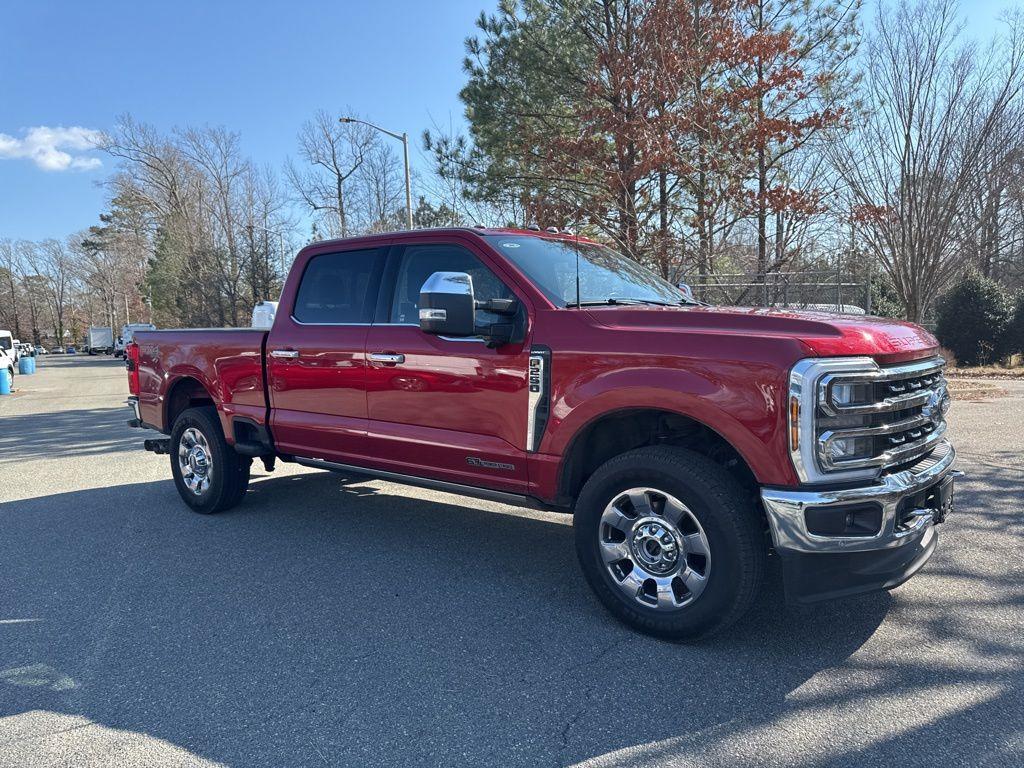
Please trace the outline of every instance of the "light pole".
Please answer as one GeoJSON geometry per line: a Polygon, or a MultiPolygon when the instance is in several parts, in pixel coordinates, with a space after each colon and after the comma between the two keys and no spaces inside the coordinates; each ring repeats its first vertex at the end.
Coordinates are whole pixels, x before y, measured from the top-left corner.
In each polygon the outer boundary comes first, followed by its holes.
{"type": "Polygon", "coordinates": [[[355,123],[362,124],[388,135],[403,142],[406,202],[406,210],[407,226],[409,230],[413,229],[412,201],[411,200],[411,185],[409,159],[408,138],[408,134],[404,132],[400,134],[386,129],[377,125],[361,119],[349,117],[341,117],[338,122],[345,123],[355,123]]]}

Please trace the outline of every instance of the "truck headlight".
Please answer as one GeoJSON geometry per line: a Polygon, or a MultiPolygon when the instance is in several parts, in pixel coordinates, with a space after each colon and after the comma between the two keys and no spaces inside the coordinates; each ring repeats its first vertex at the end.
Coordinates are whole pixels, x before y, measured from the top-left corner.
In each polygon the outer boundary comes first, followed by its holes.
{"type": "Polygon", "coordinates": [[[888,468],[913,462],[929,453],[941,438],[946,428],[945,412],[948,408],[948,393],[943,373],[944,361],[938,356],[884,367],[868,357],[816,358],[799,361],[791,371],[788,401],[788,443],[795,470],[803,483],[843,482],[875,477],[888,468]]]}
{"type": "Polygon", "coordinates": [[[833,404],[845,406],[861,404],[867,404],[870,400],[870,386],[862,383],[835,383],[831,389],[831,397],[833,404]]]}
{"type": "Polygon", "coordinates": [[[827,443],[827,449],[831,458],[835,461],[840,461],[857,458],[862,458],[870,456],[873,449],[873,444],[871,440],[864,438],[846,437],[848,438],[834,438],[827,443]]]}

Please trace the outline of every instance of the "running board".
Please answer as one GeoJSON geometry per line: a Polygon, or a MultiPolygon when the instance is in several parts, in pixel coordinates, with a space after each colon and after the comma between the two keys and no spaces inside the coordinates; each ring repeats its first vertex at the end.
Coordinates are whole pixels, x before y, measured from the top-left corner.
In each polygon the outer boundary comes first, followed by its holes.
{"type": "Polygon", "coordinates": [[[549,505],[533,497],[444,481],[351,465],[295,456],[293,461],[304,466],[371,478],[380,479],[423,488],[488,500],[509,505],[541,510],[567,511],[563,508],[549,505]]]}

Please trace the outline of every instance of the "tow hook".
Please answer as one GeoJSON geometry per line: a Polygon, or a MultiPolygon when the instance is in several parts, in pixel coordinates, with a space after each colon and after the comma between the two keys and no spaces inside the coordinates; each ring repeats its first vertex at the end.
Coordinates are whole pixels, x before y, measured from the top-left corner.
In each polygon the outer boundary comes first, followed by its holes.
{"type": "Polygon", "coordinates": [[[169,454],[170,450],[170,438],[156,438],[154,439],[146,439],[144,442],[144,446],[145,450],[158,454],[169,454]]]}

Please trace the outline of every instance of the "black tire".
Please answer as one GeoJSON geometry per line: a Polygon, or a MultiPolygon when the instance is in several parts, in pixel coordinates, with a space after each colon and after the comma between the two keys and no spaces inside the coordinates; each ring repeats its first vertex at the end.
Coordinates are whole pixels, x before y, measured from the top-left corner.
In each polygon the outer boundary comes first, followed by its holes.
{"type": "Polygon", "coordinates": [[[574,511],[574,531],[577,554],[586,580],[607,609],[620,620],[645,633],[670,639],[694,639],[709,636],[735,622],[753,605],[764,577],[767,545],[753,499],[723,467],[704,456],[682,448],[663,446],[637,449],[612,458],[596,470],[583,487],[574,511]],[[657,489],[678,498],[703,530],[709,549],[707,578],[702,590],[689,604],[664,610],[641,603],[641,597],[629,597],[609,568],[631,569],[631,565],[605,566],[600,538],[609,530],[602,527],[602,513],[627,490],[643,486],[657,489]]]}
{"type": "Polygon", "coordinates": [[[251,459],[240,455],[227,443],[215,408],[211,406],[186,409],[175,420],[170,439],[170,464],[176,487],[183,500],[196,512],[208,514],[226,510],[238,504],[244,496],[248,486],[251,463],[251,459]],[[208,459],[212,469],[207,486],[197,493],[186,484],[179,461],[179,453],[183,435],[192,428],[202,435],[209,449],[208,459]]]}

